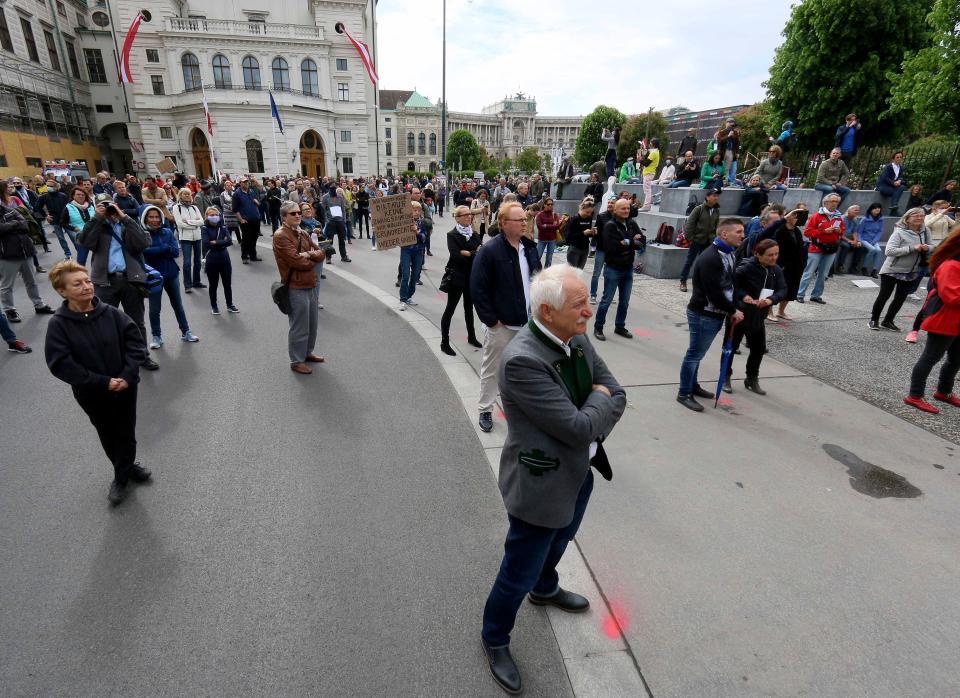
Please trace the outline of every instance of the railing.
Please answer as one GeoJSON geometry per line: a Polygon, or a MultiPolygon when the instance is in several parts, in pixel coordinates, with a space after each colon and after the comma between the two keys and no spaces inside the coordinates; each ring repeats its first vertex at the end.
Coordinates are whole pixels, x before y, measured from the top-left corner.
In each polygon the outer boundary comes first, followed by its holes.
{"type": "Polygon", "coordinates": [[[308,97],[319,100],[333,101],[333,97],[325,97],[321,94],[308,92],[287,87],[279,86],[268,84],[259,84],[254,87],[247,87],[232,84],[228,85],[204,84],[202,90],[200,86],[190,89],[186,89],[178,93],[169,93],[165,96],[175,96],[187,94],[199,94],[203,91],[214,92],[254,93],[255,94],[267,92],[269,90],[278,95],[284,93],[299,96],[308,97]]]}
{"type": "Polygon", "coordinates": [[[241,36],[262,36],[319,40],[323,39],[323,27],[294,24],[289,24],[191,18],[179,18],[173,17],[166,20],[166,31],[199,34],[215,34],[241,36]]]}

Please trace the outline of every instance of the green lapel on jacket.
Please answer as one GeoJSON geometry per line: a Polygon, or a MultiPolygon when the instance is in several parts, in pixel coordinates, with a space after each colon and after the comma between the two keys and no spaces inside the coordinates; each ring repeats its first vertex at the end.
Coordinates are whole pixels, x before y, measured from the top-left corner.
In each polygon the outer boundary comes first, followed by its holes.
{"type": "Polygon", "coordinates": [[[568,359],[565,350],[553,340],[544,334],[531,319],[528,324],[532,333],[544,344],[559,355],[552,360],[552,365],[560,376],[565,388],[576,406],[580,408],[589,396],[592,390],[593,382],[591,370],[582,347],[571,344],[571,355],[568,359]]]}

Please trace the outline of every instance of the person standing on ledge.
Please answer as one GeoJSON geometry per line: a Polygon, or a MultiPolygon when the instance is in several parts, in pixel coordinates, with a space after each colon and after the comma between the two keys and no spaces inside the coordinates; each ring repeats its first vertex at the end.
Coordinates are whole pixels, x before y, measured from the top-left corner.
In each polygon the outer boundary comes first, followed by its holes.
{"type": "MultiPolygon", "coordinates": [[[[550,605],[571,613],[586,612],[590,605],[587,598],[560,587],[557,566],[580,525],[593,487],[592,465],[608,481],[613,475],[602,444],[622,415],[626,404],[625,393],[584,335],[591,315],[587,287],[577,269],[560,263],[541,272],[531,284],[530,301],[533,316],[503,352],[499,375],[508,430],[500,460],[499,483],[509,521],[502,563],[484,608],[481,640],[491,672],[498,685],[510,694],[522,691],[521,676],[510,652],[510,634],[525,596],[534,605],[550,605]]],[[[520,217],[514,209],[509,217],[520,217]]]]}

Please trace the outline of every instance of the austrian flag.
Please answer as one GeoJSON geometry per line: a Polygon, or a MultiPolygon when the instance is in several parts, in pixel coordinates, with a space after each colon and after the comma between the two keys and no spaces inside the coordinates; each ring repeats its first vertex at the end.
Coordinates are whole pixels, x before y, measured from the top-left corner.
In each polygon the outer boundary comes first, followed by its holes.
{"type": "Polygon", "coordinates": [[[352,44],[359,55],[373,84],[376,85],[378,81],[378,76],[376,72],[372,55],[367,44],[354,39],[347,31],[343,23],[339,22],[335,24],[335,30],[339,33],[344,34],[352,44]]]}
{"type": "Polygon", "coordinates": [[[132,21],[124,40],[119,62],[119,75],[121,83],[133,83],[129,62],[132,46],[137,34],[140,25],[142,21],[151,22],[151,16],[149,12],[144,10],[137,13],[132,21]]]}

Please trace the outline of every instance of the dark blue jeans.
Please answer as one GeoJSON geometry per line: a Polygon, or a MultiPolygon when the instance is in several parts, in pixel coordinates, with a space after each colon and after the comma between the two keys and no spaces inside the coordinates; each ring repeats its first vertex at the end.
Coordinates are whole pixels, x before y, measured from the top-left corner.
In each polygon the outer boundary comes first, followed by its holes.
{"type": "Polygon", "coordinates": [[[603,295],[597,311],[595,323],[595,330],[602,331],[605,321],[608,309],[612,302],[615,291],[619,290],[618,307],[614,325],[619,328],[625,327],[626,319],[633,282],[633,269],[622,270],[614,269],[607,265],[603,269],[604,282],[603,295]]]}
{"type": "Polygon", "coordinates": [[[689,347],[681,362],[679,396],[690,396],[694,388],[698,383],[698,370],[700,362],[709,349],[716,336],[724,326],[724,320],[706,316],[687,309],[687,316],[689,331],[689,347]]]}
{"type": "Polygon", "coordinates": [[[484,607],[482,638],[489,647],[500,647],[508,645],[517,614],[525,596],[531,591],[541,596],[552,596],[559,591],[559,578],[556,568],[568,545],[578,531],[593,488],[593,470],[589,470],[579,493],[571,523],[563,529],[547,528],[530,524],[508,514],[509,528],[504,546],[504,555],[497,577],[484,607]]]}
{"type": "Polygon", "coordinates": [[[401,248],[401,257],[400,268],[401,276],[400,299],[403,302],[409,301],[413,296],[416,290],[417,281],[419,280],[423,259],[423,250],[412,248],[401,248]]]}
{"type": "Polygon", "coordinates": [[[706,249],[708,245],[690,242],[685,262],[680,277],[680,282],[685,283],[688,277],[693,264],[697,257],[706,249]]]}

